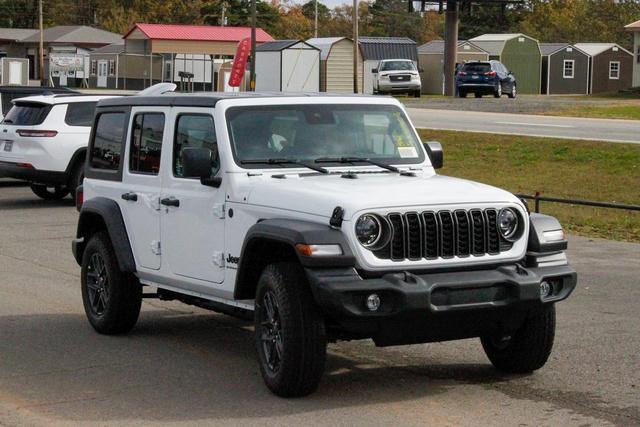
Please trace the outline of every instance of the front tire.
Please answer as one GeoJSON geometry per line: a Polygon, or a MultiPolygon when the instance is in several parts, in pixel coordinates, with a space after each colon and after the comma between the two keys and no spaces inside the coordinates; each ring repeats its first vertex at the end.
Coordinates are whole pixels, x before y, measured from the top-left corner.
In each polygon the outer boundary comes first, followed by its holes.
{"type": "Polygon", "coordinates": [[[130,331],[136,323],[140,312],[142,297],[142,287],[137,279],[129,273],[124,273],[119,270],[117,259],[109,238],[106,232],[98,232],[91,236],[83,253],[81,275],[81,288],[83,303],[86,315],[90,323],[97,332],[108,335],[125,333],[130,331]]]}
{"type": "Polygon", "coordinates": [[[419,90],[415,91],[414,90],[413,96],[416,98],[420,98],[421,96],[421,91],[419,90]]]}
{"type": "Polygon", "coordinates": [[[486,354],[494,366],[499,370],[510,373],[526,373],[534,371],[545,365],[552,350],[555,333],[555,305],[547,305],[527,318],[518,330],[509,339],[501,339],[494,337],[482,337],[481,342],[486,354]]]}
{"type": "Polygon", "coordinates": [[[517,91],[515,83],[514,85],[513,83],[510,93],[508,93],[508,98],[515,99],[517,95],[517,91]]]}
{"type": "Polygon", "coordinates": [[[307,395],[316,390],[323,374],[326,356],[327,340],[323,318],[315,304],[304,273],[299,265],[291,263],[279,263],[267,266],[260,277],[255,300],[255,341],[261,373],[268,388],[275,394],[282,397],[298,397],[307,395]]]}
{"type": "Polygon", "coordinates": [[[47,200],[59,200],[64,198],[69,194],[69,190],[62,186],[49,186],[41,184],[30,184],[30,188],[34,194],[42,199],[47,200]]]}

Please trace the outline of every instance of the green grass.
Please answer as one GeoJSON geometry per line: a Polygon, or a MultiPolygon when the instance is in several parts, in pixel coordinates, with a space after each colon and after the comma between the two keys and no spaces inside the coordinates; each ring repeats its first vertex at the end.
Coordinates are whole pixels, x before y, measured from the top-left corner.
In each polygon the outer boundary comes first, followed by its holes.
{"type": "Polygon", "coordinates": [[[640,101],[621,104],[603,105],[578,105],[568,108],[549,112],[548,115],[554,115],[578,117],[593,118],[623,119],[634,120],[640,120],[640,101]]]}
{"type": "MultiPolygon", "coordinates": [[[[437,140],[443,143],[445,158],[445,167],[439,172],[446,175],[461,177],[501,187],[515,193],[534,194],[537,190],[544,196],[624,203],[640,205],[640,145],[489,134],[430,130],[419,130],[423,140],[437,140]]],[[[620,240],[640,242],[640,212],[541,202],[541,212],[557,216],[568,230],[576,234],[620,240]]]]}

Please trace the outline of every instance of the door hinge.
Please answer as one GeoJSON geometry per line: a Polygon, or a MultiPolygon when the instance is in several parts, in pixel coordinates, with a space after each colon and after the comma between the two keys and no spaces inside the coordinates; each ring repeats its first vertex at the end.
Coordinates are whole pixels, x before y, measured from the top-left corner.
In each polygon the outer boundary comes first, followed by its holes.
{"type": "Polygon", "coordinates": [[[214,251],[212,257],[213,264],[221,268],[225,267],[224,253],[219,251],[214,251]]]}
{"type": "Polygon", "coordinates": [[[159,241],[155,241],[155,240],[151,242],[151,251],[156,255],[161,255],[161,242],[159,241]]]}
{"type": "Polygon", "coordinates": [[[219,204],[215,204],[213,207],[213,211],[216,216],[221,219],[225,218],[225,204],[223,203],[219,204]]]}

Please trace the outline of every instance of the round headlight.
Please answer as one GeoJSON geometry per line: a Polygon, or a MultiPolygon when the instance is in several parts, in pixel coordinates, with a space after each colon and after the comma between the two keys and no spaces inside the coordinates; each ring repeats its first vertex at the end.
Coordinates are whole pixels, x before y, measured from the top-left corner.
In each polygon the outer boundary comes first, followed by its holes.
{"type": "Polygon", "coordinates": [[[515,235],[518,229],[518,215],[513,209],[509,208],[505,208],[500,211],[498,219],[498,226],[500,233],[502,237],[508,240],[512,239],[515,235]]]}
{"type": "Polygon", "coordinates": [[[364,214],[356,221],[355,230],[356,236],[361,244],[366,248],[370,248],[376,245],[380,241],[382,234],[382,225],[380,220],[377,216],[370,214],[364,214]]]}

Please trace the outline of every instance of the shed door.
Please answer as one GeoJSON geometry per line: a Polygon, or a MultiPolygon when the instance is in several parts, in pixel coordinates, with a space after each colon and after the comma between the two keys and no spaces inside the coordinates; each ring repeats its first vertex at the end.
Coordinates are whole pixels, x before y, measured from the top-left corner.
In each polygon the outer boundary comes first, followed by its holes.
{"type": "Polygon", "coordinates": [[[107,87],[108,65],[108,61],[104,60],[99,60],[97,63],[97,87],[102,87],[106,88],[107,87]]]}
{"type": "Polygon", "coordinates": [[[9,85],[20,85],[24,84],[22,80],[22,63],[17,61],[13,61],[9,63],[9,85]]]}

